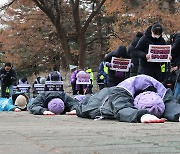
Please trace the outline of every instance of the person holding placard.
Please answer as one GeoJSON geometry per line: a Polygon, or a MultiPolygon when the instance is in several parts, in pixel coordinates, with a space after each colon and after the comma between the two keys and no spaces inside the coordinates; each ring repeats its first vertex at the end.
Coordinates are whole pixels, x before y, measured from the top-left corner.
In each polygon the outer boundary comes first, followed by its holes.
{"type": "Polygon", "coordinates": [[[104,58],[105,64],[109,69],[108,68],[107,81],[107,87],[110,87],[115,86],[121,82],[125,79],[127,78],[125,72],[114,70],[116,69],[112,69],[112,65],[113,65],[111,62],[113,58],[127,58],[129,57],[127,53],[126,47],[124,46],[119,46],[116,50],[112,51],[106,55],[105,60],[104,58]]]}
{"type": "Polygon", "coordinates": [[[152,45],[166,45],[166,43],[163,37],[162,36],[163,29],[161,25],[158,23],[156,23],[149,27],[148,27],[143,37],[141,38],[136,46],[135,51],[136,56],[140,58],[140,61],[138,70],[138,74],[145,74],[153,77],[159,81],[162,82],[161,64],[161,62],[149,62],[150,56],[148,53],[151,44],[152,45]]]}

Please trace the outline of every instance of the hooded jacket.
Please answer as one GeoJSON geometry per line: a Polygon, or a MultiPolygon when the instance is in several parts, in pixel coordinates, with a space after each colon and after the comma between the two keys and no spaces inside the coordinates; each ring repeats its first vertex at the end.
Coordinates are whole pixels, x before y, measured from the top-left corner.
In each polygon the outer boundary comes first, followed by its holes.
{"type": "Polygon", "coordinates": [[[78,106],[76,110],[77,114],[77,116],[84,118],[96,119],[97,118],[117,119],[118,121],[125,122],[140,122],[140,118],[145,114],[149,112],[146,110],[139,110],[133,106],[134,99],[134,95],[136,91],[145,89],[149,86],[153,86],[158,89],[157,90],[158,95],[162,98],[165,104],[165,109],[164,113],[162,117],[166,118],[170,121],[178,121],[178,119],[180,115],[180,104],[177,103],[175,99],[173,99],[172,91],[170,89],[166,89],[160,82],[149,76],[145,75],[137,75],[139,76],[132,77],[125,80],[121,83],[118,86],[109,88],[105,88],[101,90],[97,93],[92,96],[88,95],[78,106]],[[141,82],[144,81],[146,82],[141,82]]]}
{"type": "MultiPolygon", "coordinates": [[[[107,84],[108,87],[115,86],[126,78],[125,74],[124,72],[120,72],[109,69],[108,68],[107,84]]],[[[116,50],[112,51],[109,53],[107,55],[104,60],[105,62],[109,62],[110,64],[112,57],[116,57],[118,58],[122,57],[123,58],[127,58],[129,57],[127,53],[126,47],[124,46],[119,46],[116,50]]]]}
{"type": "Polygon", "coordinates": [[[132,62],[134,66],[131,68],[130,69],[130,76],[134,76],[137,75],[138,71],[139,63],[139,58],[135,56],[134,52],[135,50],[135,48],[138,43],[138,42],[143,35],[143,33],[139,32],[138,32],[128,47],[128,53],[131,57],[131,62],[132,62]]]}
{"type": "Polygon", "coordinates": [[[164,39],[163,39],[161,35],[160,38],[153,38],[152,35],[151,30],[152,26],[150,26],[146,31],[144,36],[141,38],[136,46],[135,51],[135,55],[140,58],[139,68],[138,70],[138,74],[144,74],[149,75],[161,81],[163,79],[159,79],[161,78],[161,68],[160,63],[156,62],[147,62],[146,55],[147,54],[148,54],[149,45],[165,45],[166,43],[164,39]]]}

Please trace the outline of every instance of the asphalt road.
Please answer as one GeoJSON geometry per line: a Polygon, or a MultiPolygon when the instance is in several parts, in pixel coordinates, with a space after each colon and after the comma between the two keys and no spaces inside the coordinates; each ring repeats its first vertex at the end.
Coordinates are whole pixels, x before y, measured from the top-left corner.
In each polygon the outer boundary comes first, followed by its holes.
{"type": "Polygon", "coordinates": [[[162,154],[180,154],[180,123],[176,122],[176,123],[169,122],[157,124],[127,123],[120,122],[113,120],[102,120],[96,121],[89,119],[78,118],[77,116],[68,115],[48,116],[41,116],[29,114],[28,112],[22,112],[18,113],[12,112],[0,112],[0,154],[57,154],[55,153],[64,154],[162,154]]]}

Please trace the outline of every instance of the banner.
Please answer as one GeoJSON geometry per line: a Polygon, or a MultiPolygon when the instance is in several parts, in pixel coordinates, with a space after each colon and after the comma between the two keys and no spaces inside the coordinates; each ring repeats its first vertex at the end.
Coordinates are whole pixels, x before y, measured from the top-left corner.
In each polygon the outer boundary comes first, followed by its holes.
{"type": "Polygon", "coordinates": [[[121,58],[112,57],[111,64],[112,66],[109,68],[112,70],[124,72],[128,72],[131,65],[131,59],[127,59],[121,58]]]}
{"type": "Polygon", "coordinates": [[[170,58],[171,54],[171,45],[149,45],[149,47],[148,54],[150,55],[150,59],[146,60],[149,62],[170,62],[169,56],[170,58]]]}

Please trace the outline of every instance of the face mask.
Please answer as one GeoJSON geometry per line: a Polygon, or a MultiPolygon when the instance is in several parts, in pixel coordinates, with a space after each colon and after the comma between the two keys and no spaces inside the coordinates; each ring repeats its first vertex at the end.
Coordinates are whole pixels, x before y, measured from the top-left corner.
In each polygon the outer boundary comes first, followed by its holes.
{"type": "Polygon", "coordinates": [[[152,37],[154,38],[158,38],[156,39],[160,38],[160,35],[155,35],[152,31],[152,37]]]}

